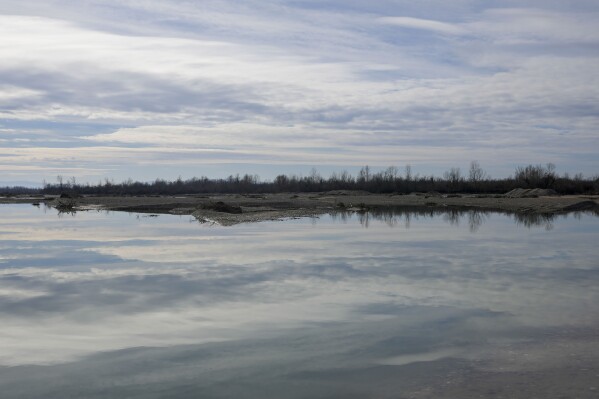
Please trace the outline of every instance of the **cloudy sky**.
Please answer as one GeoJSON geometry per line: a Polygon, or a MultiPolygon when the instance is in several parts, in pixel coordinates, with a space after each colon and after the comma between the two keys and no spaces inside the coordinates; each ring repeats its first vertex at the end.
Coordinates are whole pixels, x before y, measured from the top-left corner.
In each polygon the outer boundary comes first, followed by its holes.
{"type": "Polygon", "coordinates": [[[324,173],[345,169],[354,172],[365,163],[375,167],[412,165],[414,172],[440,174],[453,165],[466,169],[470,160],[478,160],[493,177],[508,176],[518,164],[554,162],[560,172],[599,173],[599,29],[599,4],[594,0],[557,1],[383,0],[366,2],[355,0],[240,0],[236,1],[130,0],[0,0],[0,183],[38,184],[59,174],[93,182],[107,177],[119,180],[206,176],[219,177],[234,173],[256,173],[269,180],[279,172],[305,174],[314,166],[324,173]]]}

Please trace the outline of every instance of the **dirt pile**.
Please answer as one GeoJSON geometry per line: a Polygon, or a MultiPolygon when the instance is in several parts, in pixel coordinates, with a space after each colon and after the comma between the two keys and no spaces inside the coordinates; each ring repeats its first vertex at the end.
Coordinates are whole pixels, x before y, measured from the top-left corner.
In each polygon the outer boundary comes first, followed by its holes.
{"type": "Polygon", "coordinates": [[[222,201],[218,201],[216,202],[211,202],[201,205],[201,209],[224,213],[237,214],[242,214],[242,208],[238,206],[227,204],[222,201]]]}
{"type": "Polygon", "coordinates": [[[529,189],[518,188],[513,190],[512,190],[505,194],[505,197],[510,198],[535,198],[545,196],[555,196],[559,194],[551,189],[539,189],[541,188],[529,189]]]}

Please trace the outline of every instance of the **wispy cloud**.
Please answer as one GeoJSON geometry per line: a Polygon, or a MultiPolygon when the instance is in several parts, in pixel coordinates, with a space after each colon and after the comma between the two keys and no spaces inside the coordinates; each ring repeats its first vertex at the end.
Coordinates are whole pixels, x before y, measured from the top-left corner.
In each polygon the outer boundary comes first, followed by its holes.
{"type": "Polygon", "coordinates": [[[424,19],[408,17],[383,17],[378,20],[382,23],[393,25],[400,27],[407,28],[425,30],[453,35],[461,35],[467,33],[467,30],[456,24],[452,24],[433,20],[424,19]]]}

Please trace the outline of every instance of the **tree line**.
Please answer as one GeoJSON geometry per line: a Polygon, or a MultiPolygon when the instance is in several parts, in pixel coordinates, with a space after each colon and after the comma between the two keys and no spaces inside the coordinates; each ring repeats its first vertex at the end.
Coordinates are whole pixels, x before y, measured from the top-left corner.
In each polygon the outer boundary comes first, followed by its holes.
{"type": "Polygon", "coordinates": [[[518,166],[513,175],[507,178],[495,179],[491,178],[477,161],[472,161],[468,170],[464,172],[459,168],[451,168],[440,177],[415,174],[409,164],[402,169],[394,166],[375,172],[368,166],[362,167],[356,177],[345,171],[332,173],[329,177],[323,177],[315,168],[306,176],[278,174],[273,180],[262,181],[258,175],[232,175],[226,178],[212,179],[204,176],[184,180],[180,178],[172,181],[159,179],[149,182],[134,181],[130,179],[117,183],[108,178],[97,184],[79,184],[74,177],[67,179],[59,175],[54,183],[44,183],[42,188],[8,187],[0,190],[3,194],[42,194],[57,195],[67,193],[78,195],[169,195],[192,194],[237,193],[250,194],[288,192],[317,192],[341,190],[359,190],[375,193],[388,193],[407,194],[412,192],[471,193],[502,194],[516,188],[543,188],[552,189],[561,194],[599,194],[599,176],[585,178],[581,173],[570,177],[567,173],[559,177],[553,164],[518,166]]]}

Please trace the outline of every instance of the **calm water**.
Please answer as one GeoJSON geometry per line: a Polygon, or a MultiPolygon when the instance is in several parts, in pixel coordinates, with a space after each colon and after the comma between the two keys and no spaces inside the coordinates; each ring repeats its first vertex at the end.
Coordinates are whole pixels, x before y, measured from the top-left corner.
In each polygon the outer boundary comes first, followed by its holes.
{"type": "Polygon", "coordinates": [[[342,215],[226,227],[201,225],[189,217],[90,212],[67,215],[29,205],[1,205],[0,216],[0,398],[340,398],[597,397],[599,393],[599,217],[588,214],[533,219],[493,213],[412,213],[399,211],[365,215],[342,215]]]}

